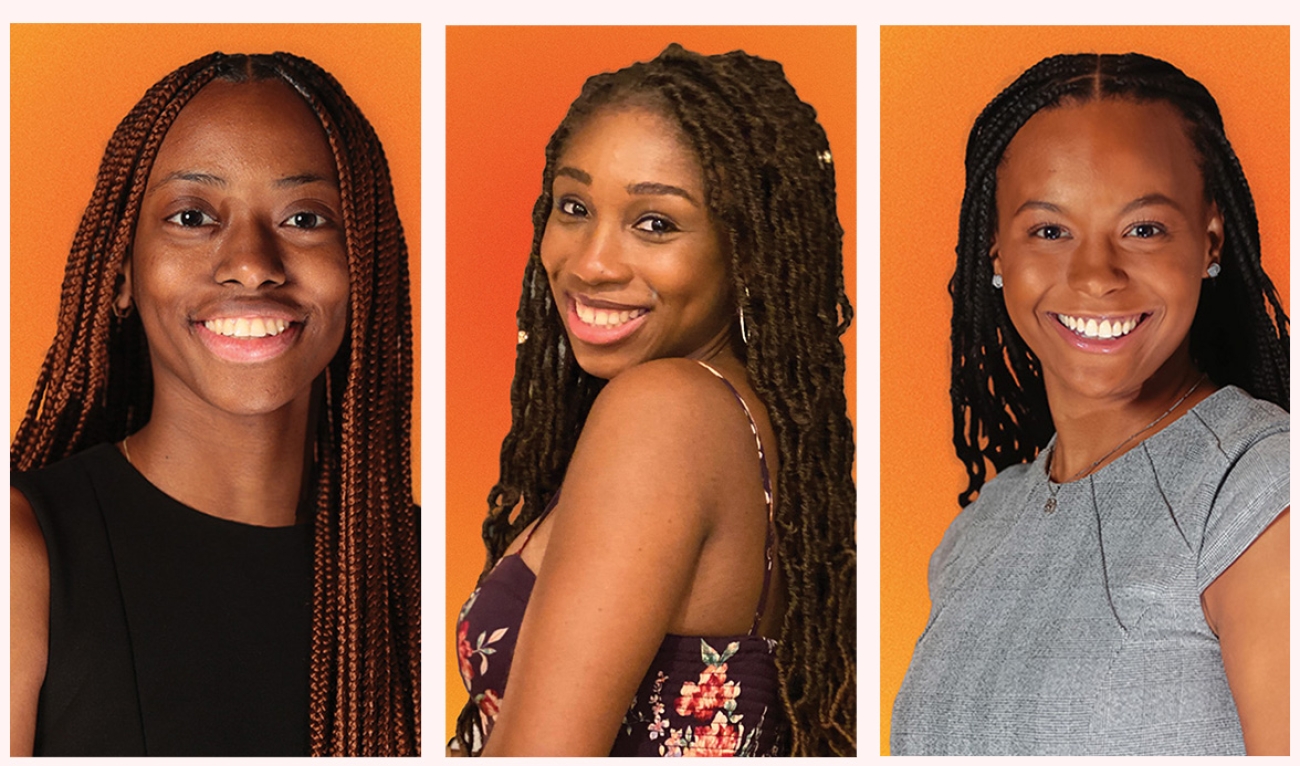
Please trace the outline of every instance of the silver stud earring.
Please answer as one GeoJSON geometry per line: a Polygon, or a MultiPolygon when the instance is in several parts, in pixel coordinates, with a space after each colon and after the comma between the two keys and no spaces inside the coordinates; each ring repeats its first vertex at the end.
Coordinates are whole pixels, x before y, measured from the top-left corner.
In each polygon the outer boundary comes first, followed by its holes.
{"type": "Polygon", "coordinates": [[[1212,262],[1207,268],[1207,273],[1210,278],[1216,278],[1221,272],[1221,265],[1217,262],[1212,262]]]}
{"type": "Polygon", "coordinates": [[[1002,289],[1003,285],[1003,279],[1002,275],[998,274],[994,274],[992,278],[992,284],[995,289],[1002,289]]]}

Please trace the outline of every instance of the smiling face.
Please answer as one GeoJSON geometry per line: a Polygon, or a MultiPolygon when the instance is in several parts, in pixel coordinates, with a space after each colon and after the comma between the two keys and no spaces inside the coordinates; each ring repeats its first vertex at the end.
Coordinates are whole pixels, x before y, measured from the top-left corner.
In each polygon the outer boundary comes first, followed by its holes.
{"type": "Polygon", "coordinates": [[[695,154],[684,145],[675,124],[644,108],[608,108],[594,115],[571,137],[555,164],[552,207],[541,245],[541,257],[577,361],[588,374],[608,379],[638,362],[667,357],[684,357],[706,360],[730,353],[735,311],[730,289],[728,261],[717,227],[706,206],[703,173],[695,154]]]}
{"type": "Polygon", "coordinates": [[[157,402],[165,399],[210,406],[235,415],[272,412],[295,400],[308,401],[312,383],[340,348],[347,325],[349,279],[336,168],[325,134],[307,105],[284,83],[270,80],[241,83],[214,80],[185,105],[162,143],[148,181],[120,303],[129,298],[137,305],[148,341],[157,402]]]}
{"type": "Polygon", "coordinates": [[[1193,368],[1187,342],[1207,267],[1217,259],[1224,225],[1215,205],[1206,198],[1197,155],[1178,111],[1166,103],[1105,99],[1040,111],[1029,119],[1009,144],[998,172],[997,196],[998,224],[991,253],[995,272],[1004,278],[1003,297],[1016,330],[1041,361],[1049,395],[1067,393],[1098,397],[1130,395],[1157,376],[1173,381],[1184,380],[1193,368]]]}

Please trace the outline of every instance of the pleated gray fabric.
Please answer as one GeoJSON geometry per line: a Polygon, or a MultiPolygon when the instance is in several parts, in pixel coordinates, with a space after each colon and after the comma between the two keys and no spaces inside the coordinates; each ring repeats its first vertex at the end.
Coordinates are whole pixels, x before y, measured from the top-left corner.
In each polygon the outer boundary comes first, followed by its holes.
{"type": "Polygon", "coordinates": [[[1245,754],[1240,724],[1224,672],[1218,640],[1205,621],[1200,595],[1289,504],[1289,414],[1234,387],[1226,387],[1089,477],[1059,487],[1057,511],[1047,515],[1045,457],[1002,471],[952,523],[929,562],[931,612],[894,705],[890,742],[892,754],[971,755],[1021,754],[1100,755],[1245,754]]]}

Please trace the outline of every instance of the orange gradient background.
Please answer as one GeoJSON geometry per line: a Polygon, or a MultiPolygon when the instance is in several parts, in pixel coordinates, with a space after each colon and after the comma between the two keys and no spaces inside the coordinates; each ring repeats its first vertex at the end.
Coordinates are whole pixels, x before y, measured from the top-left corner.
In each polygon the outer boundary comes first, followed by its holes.
{"type": "Polygon", "coordinates": [[[385,149],[409,249],[415,335],[415,382],[413,460],[416,498],[419,492],[420,160],[420,25],[97,24],[75,25],[16,24],[10,26],[11,128],[10,354],[11,438],[25,412],[44,356],[53,338],[64,267],[81,215],[91,196],[101,157],[115,127],[151,85],[176,68],[215,50],[236,53],[268,53],[283,50],[307,57],[334,75],[373,125],[385,149]]]}
{"type": "MultiPolygon", "coordinates": [[[[780,62],[801,98],[814,106],[829,137],[836,165],[839,216],[844,229],[845,280],[852,300],[855,281],[856,226],[856,39],[853,27],[450,27],[447,31],[447,619],[447,735],[466,699],[455,659],[454,622],[460,607],[472,590],[486,557],[479,529],[486,512],[486,495],[497,478],[500,443],[510,426],[509,388],[513,374],[516,339],[515,315],[532,238],[531,209],[540,191],[545,145],[588,76],[653,58],[672,41],[706,55],[739,49],[780,62]]],[[[849,361],[846,391],[855,390],[855,332],[851,329],[843,338],[849,361]]]]}
{"type": "Polygon", "coordinates": [[[1204,84],[1218,101],[1231,140],[1252,187],[1260,223],[1264,266],[1289,307],[1289,33],[1286,27],[884,27],[881,31],[881,602],[881,752],[887,753],[891,708],[929,609],[926,572],[929,557],[958,508],[956,496],[966,485],[965,471],[953,452],[949,386],[951,304],[945,288],[954,268],[959,210],[964,186],[963,158],[967,135],[980,110],[1021,72],[1044,57],[1059,53],[1143,53],[1167,60],[1204,84]]]}

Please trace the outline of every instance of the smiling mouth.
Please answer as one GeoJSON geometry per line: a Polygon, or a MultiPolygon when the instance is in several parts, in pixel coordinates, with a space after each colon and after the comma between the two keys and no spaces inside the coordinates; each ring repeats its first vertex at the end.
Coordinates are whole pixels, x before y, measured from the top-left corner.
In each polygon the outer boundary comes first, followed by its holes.
{"type": "Polygon", "coordinates": [[[260,338],[279,335],[291,326],[292,322],[283,319],[268,317],[241,317],[235,318],[210,319],[201,323],[208,330],[214,333],[228,338],[245,339],[260,338]]]}
{"type": "Polygon", "coordinates": [[[1103,318],[1065,315],[1060,313],[1054,315],[1058,322],[1079,337],[1091,340],[1104,340],[1120,338],[1129,334],[1150,315],[1145,313],[1125,317],[1103,318]]]}
{"type": "Polygon", "coordinates": [[[642,308],[619,310],[600,308],[585,305],[580,300],[574,299],[573,303],[577,318],[583,323],[592,327],[604,329],[613,329],[621,326],[648,313],[648,309],[642,308]]]}

